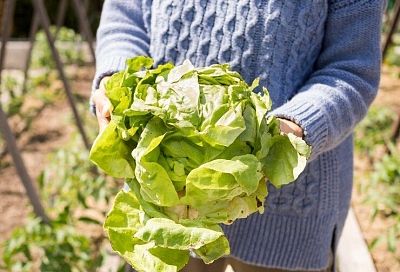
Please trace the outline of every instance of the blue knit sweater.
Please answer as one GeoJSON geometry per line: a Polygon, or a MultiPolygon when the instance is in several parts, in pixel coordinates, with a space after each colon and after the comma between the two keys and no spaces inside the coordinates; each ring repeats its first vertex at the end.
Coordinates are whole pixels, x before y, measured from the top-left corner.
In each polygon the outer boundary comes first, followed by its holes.
{"type": "Polygon", "coordinates": [[[233,69],[239,71],[249,83],[259,75],[261,84],[269,89],[274,109],[271,114],[294,121],[303,128],[306,141],[313,147],[312,158],[305,170],[296,182],[279,190],[270,186],[264,215],[255,214],[224,228],[230,242],[232,255],[248,263],[269,267],[288,269],[317,270],[327,266],[330,252],[335,249],[349,207],[352,187],[353,150],[352,135],[353,128],[363,117],[376,94],[379,82],[381,56],[380,51],[380,30],[384,0],[195,0],[106,0],[104,6],[97,38],[97,71],[94,83],[95,88],[103,76],[111,74],[124,68],[125,59],[137,55],[150,55],[159,63],[170,61],[179,64],[189,58],[196,67],[216,63],[230,63],[233,69]]]}

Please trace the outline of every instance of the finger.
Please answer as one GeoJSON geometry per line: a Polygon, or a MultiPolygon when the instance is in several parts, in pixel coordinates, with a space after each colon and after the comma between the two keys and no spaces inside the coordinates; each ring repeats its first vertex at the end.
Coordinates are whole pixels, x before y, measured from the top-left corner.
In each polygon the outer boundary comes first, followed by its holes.
{"type": "Polygon", "coordinates": [[[105,92],[103,89],[99,89],[97,90],[96,90],[93,96],[93,101],[98,111],[96,111],[96,115],[99,114],[104,117],[106,118],[110,117],[111,104],[110,103],[109,99],[106,97],[105,92]]]}
{"type": "Polygon", "coordinates": [[[102,132],[108,124],[110,120],[111,112],[111,104],[109,100],[106,95],[105,84],[109,77],[104,77],[101,81],[99,85],[99,89],[95,90],[95,92],[93,96],[93,101],[95,105],[96,109],[96,114],[98,122],[100,132],[102,132]]]}
{"type": "Polygon", "coordinates": [[[107,99],[103,100],[102,108],[101,110],[101,114],[105,119],[110,120],[111,112],[111,106],[110,101],[106,98],[107,99]]]}
{"type": "Polygon", "coordinates": [[[100,109],[102,109],[102,104],[101,91],[100,89],[96,89],[94,92],[93,97],[92,95],[93,102],[96,108],[96,115],[101,112],[100,109]]]}
{"type": "Polygon", "coordinates": [[[100,110],[96,108],[96,114],[99,127],[99,131],[100,133],[105,129],[109,122],[109,120],[101,114],[100,110]]]}
{"type": "Polygon", "coordinates": [[[106,119],[102,118],[99,121],[98,119],[99,127],[99,133],[103,132],[105,128],[106,128],[109,123],[110,122],[106,119]]]}
{"type": "Polygon", "coordinates": [[[299,137],[303,137],[303,132],[302,128],[293,122],[288,120],[279,118],[280,125],[280,129],[282,133],[286,134],[291,133],[299,137]]]}

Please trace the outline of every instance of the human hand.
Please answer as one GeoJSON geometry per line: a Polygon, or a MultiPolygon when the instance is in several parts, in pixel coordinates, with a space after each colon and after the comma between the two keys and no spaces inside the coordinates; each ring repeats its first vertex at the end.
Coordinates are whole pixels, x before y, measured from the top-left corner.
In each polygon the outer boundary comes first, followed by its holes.
{"type": "Polygon", "coordinates": [[[110,77],[108,76],[106,77],[105,77],[100,81],[99,88],[94,92],[93,97],[93,101],[95,105],[96,111],[96,115],[98,122],[100,134],[103,131],[110,121],[110,116],[111,104],[105,93],[105,85],[107,81],[108,81],[110,77]]]}
{"type": "Polygon", "coordinates": [[[280,122],[280,131],[286,134],[291,133],[301,138],[303,137],[303,129],[295,123],[289,120],[285,119],[278,118],[280,122]]]}

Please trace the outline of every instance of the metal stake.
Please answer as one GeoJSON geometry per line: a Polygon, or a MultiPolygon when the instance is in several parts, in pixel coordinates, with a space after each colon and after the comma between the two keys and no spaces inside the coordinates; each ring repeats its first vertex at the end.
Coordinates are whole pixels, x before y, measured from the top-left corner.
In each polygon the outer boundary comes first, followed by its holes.
{"type": "Polygon", "coordinates": [[[2,30],[1,48],[0,57],[0,72],[1,70],[2,72],[5,59],[6,46],[10,33],[11,21],[12,23],[15,7],[15,0],[6,0],[3,11],[2,30]]]}
{"type": "Polygon", "coordinates": [[[22,93],[25,94],[26,92],[27,82],[28,78],[28,74],[32,57],[32,53],[35,42],[36,33],[37,33],[39,26],[39,16],[35,10],[33,17],[33,19],[30,31],[29,42],[28,56],[27,57],[24,68],[24,78],[22,88],[22,93]]]}
{"type": "MultiPolygon", "coordinates": [[[[57,31],[57,35],[59,30],[60,29],[64,22],[66,12],[68,3],[67,0],[61,0],[59,3],[57,13],[56,23],[57,31]]],[[[56,34],[55,36],[57,36],[56,34]]]]}
{"type": "Polygon", "coordinates": [[[75,8],[76,14],[78,17],[80,28],[82,33],[85,37],[85,38],[88,43],[89,47],[92,57],[94,64],[95,62],[95,51],[93,46],[93,42],[94,40],[92,32],[90,28],[90,24],[87,17],[87,12],[85,6],[78,0],[72,0],[74,8],[75,8]]]}
{"type": "Polygon", "coordinates": [[[65,74],[61,60],[57,50],[54,43],[54,39],[50,31],[50,23],[48,15],[46,10],[44,4],[43,0],[32,0],[34,4],[36,11],[39,15],[41,24],[44,30],[54,59],[56,63],[57,68],[60,77],[63,82],[67,97],[75,119],[76,124],[84,142],[85,147],[90,150],[90,145],[83,126],[82,122],[75,104],[75,100],[73,96],[69,82],[65,74]]]}

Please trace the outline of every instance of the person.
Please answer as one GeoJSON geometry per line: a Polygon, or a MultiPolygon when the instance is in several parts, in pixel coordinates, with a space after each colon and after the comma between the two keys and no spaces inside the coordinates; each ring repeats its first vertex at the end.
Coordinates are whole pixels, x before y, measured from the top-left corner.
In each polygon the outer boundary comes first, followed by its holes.
{"type": "Polygon", "coordinates": [[[305,170],[295,182],[278,190],[270,185],[264,215],[256,214],[223,228],[231,245],[231,255],[211,266],[206,266],[194,258],[184,271],[222,271],[228,262],[236,271],[334,271],[335,252],[349,207],[352,189],[353,145],[352,135],[355,125],[363,118],[375,96],[379,85],[381,57],[380,38],[381,24],[385,1],[379,0],[304,0],[300,1],[256,0],[229,1],[225,0],[105,0],[97,37],[97,66],[93,85],[92,108],[96,112],[100,128],[107,125],[109,114],[109,103],[104,93],[104,83],[110,75],[125,68],[125,59],[138,55],[148,55],[155,59],[156,64],[170,61],[179,65],[187,58],[196,66],[204,66],[216,63],[229,63],[233,69],[241,73],[248,83],[260,76],[260,84],[268,88],[273,102],[273,109],[270,113],[281,120],[281,128],[284,133],[292,132],[302,137],[313,149],[305,170]]]}

